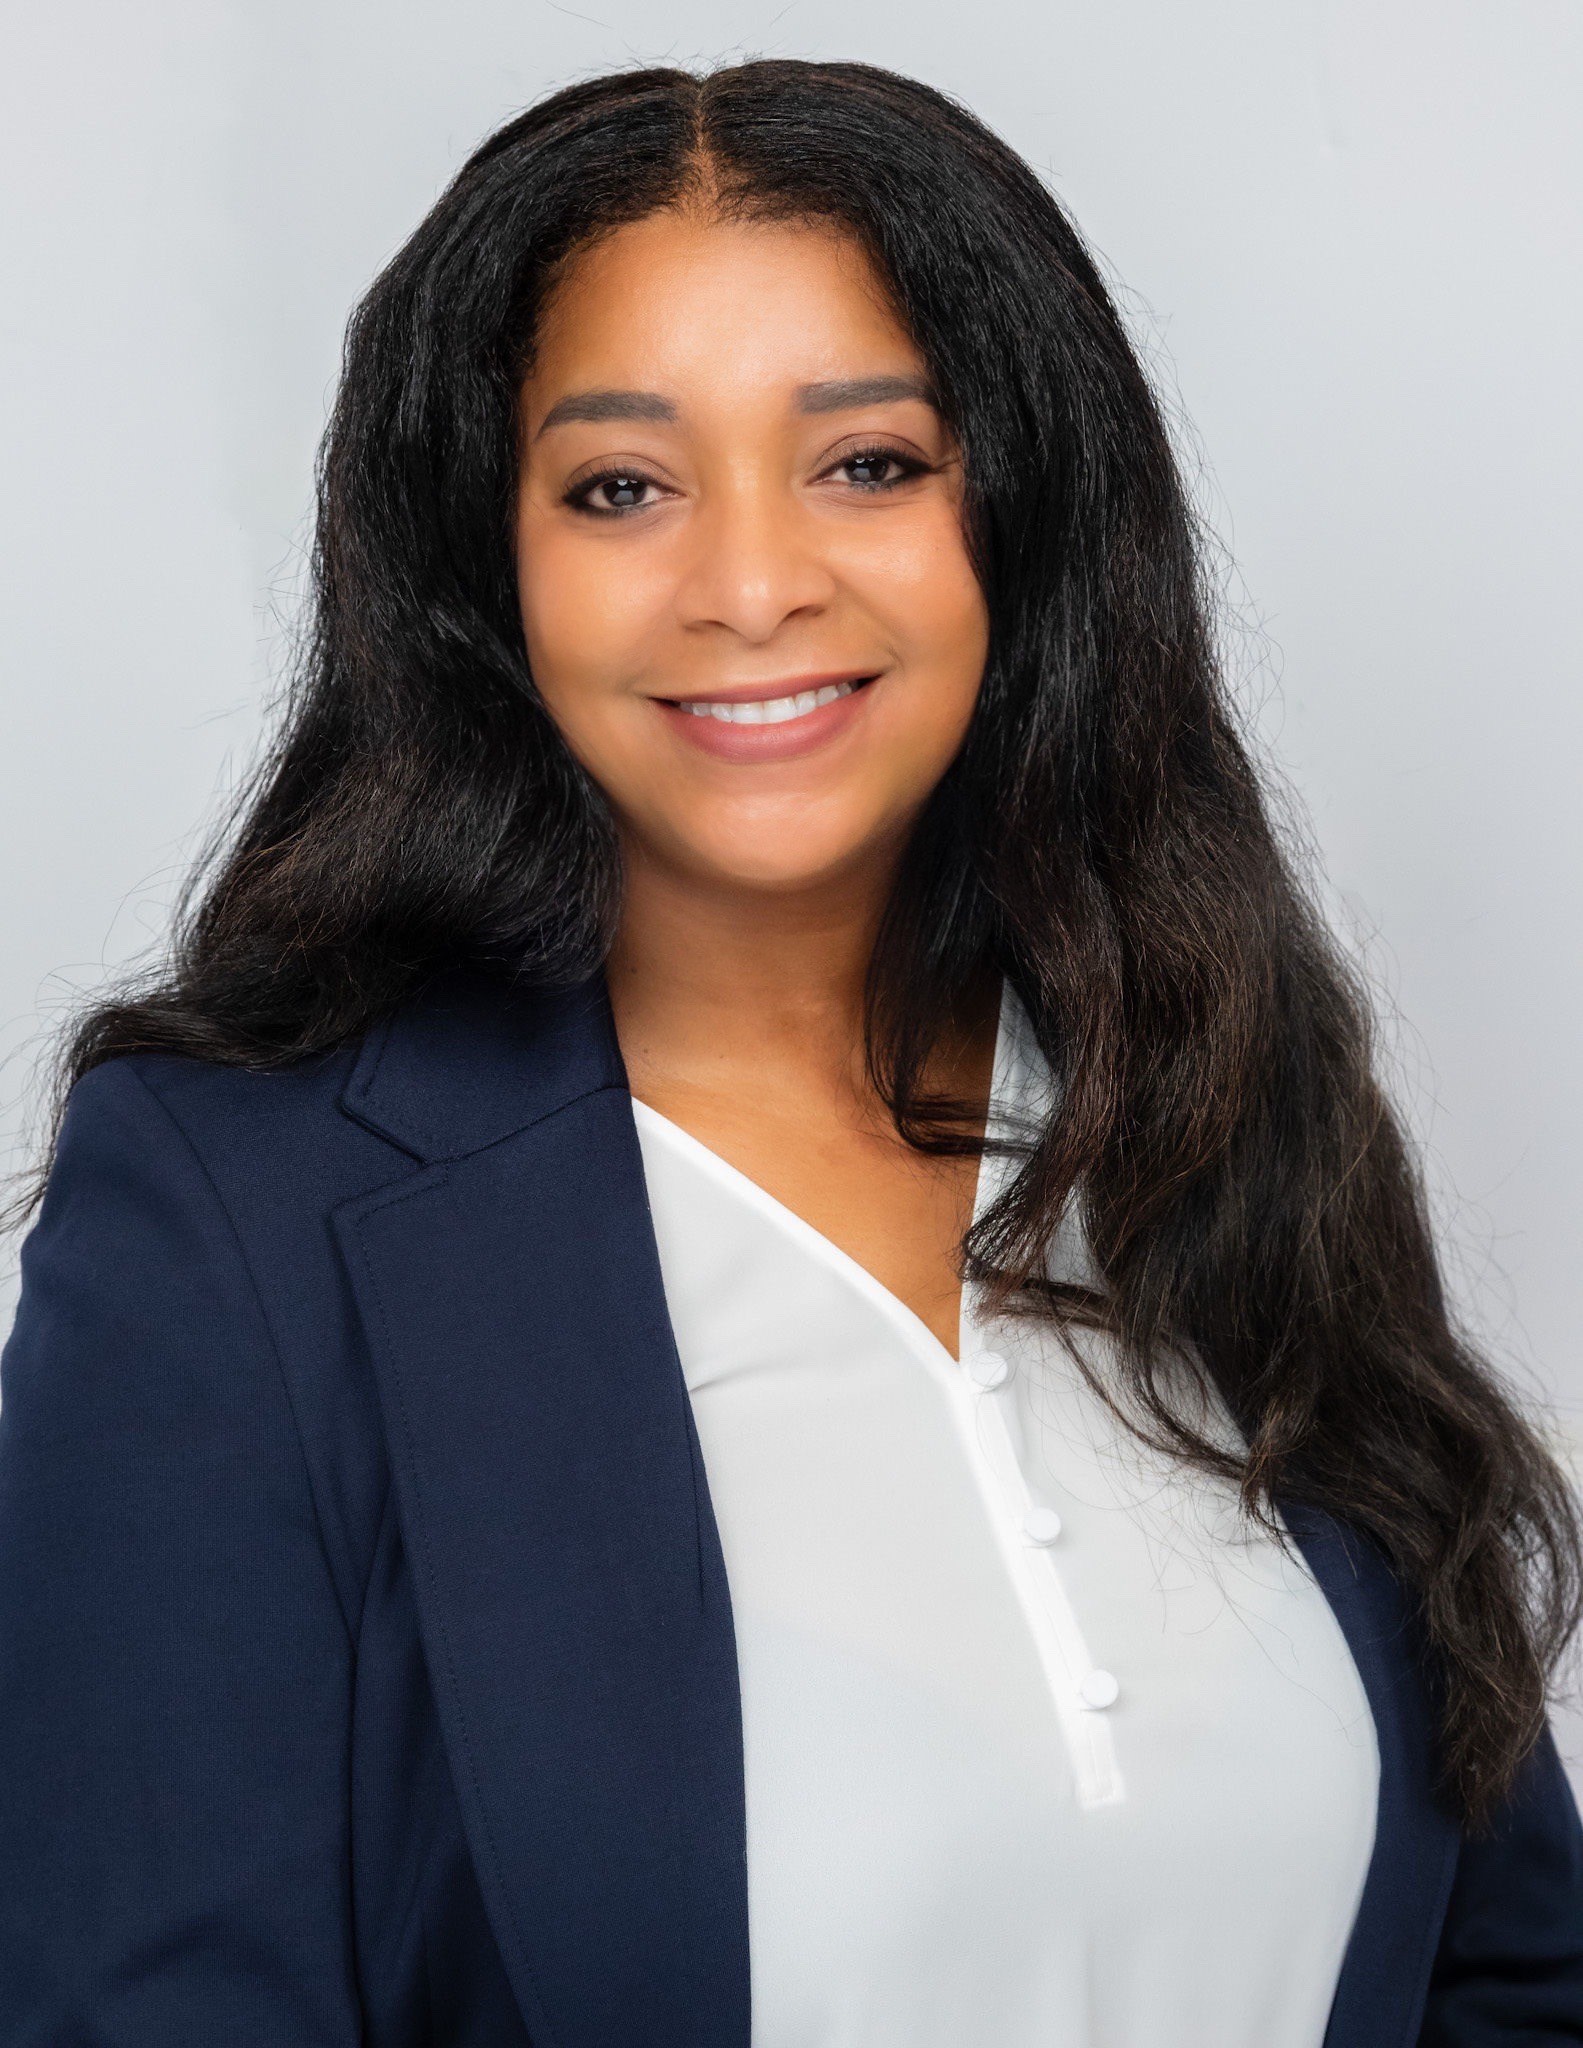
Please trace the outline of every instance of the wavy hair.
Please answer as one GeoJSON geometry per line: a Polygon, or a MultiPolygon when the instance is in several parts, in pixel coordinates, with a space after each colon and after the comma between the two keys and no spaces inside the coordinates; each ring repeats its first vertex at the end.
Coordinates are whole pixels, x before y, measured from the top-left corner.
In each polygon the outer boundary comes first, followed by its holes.
{"type": "MultiPolygon", "coordinates": [[[[1543,1726],[1550,1677],[1580,1616],[1579,1523],[1563,1468],[1448,1309],[1419,1166],[1379,1081],[1369,1000],[1280,834],[1218,672],[1206,560],[1159,407],[1093,259],[1063,209],[1019,156],[947,94],[864,64],[754,61],[708,72],[638,69],[557,91],[484,140],[354,310],[318,471],[309,628],[279,723],[220,839],[189,877],[158,972],[93,1003],[61,1038],[53,1108],[95,1062],[146,1049],[267,1068],[341,1043],[458,958],[546,987],[581,980],[603,964],[620,902],[619,853],[608,807],[545,711],[526,660],[512,568],[518,395],[541,307],[563,264],[598,235],[667,206],[707,203],[729,216],[836,223],[868,251],[929,367],[964,463],[969,543],[991,616],[989,657],[969,734],[917,825],[874,949],[864,1018],[869,1070],[902,1135],[925,1151],[975,1149],[952,1105],[922,1086],[929,1053],[986,962],[1009,976],[1061,1081],[1058,1103],[1004,1196],[967,1234],[961,1257],[1000,1308],[1112,1332],[1117,1386],[1144,1440],[1236,1483],[1243,1510],[1280,1538],[1277,1495],[1319,1503],[1381,1546],[1407,1588],[1437,1700],[1441,1788],[1472,1828],[1490,1819],[1543,1726]],[[1162,1374],[1171,1353],[1191,1359],[1238,1422],[1237,1446],[1185,1422],[1162,1374]],[[1067,1205],[1079,1198],[1099,1287],[1056,1282],[1045,1260],[1067,1205]]],[[[37,1203],[47,1159],[12,1219],[37,1203]]]]}

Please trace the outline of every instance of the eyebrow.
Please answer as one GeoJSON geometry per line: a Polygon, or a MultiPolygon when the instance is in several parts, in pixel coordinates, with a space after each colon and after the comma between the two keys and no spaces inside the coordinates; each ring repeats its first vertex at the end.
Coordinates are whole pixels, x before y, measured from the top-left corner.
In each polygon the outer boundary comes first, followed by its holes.
{"type": "MultiPolygon", "coordinates": [[[[659,393],[630,389],[605,388],[571,394],[557,401],[548,411],[534,438],[557,426],[572,423],[601,423],[619,421],[674,423],[678,416],[676,404],[659,393]]],[[[927,379],[905,375],[877,375],[872,377],[817,382],[800,386],[795,393],[798,410],[805,414],[822,414],[878,403],[914,400],[933,405],[937,402],[927,379]]]]}
{"type": "Polygon", "coordinates": [[[552,406],[536,431],[535,438],[554,427],[573,422],[642,421],[674,422],[678,411],[673,403],[659,394],[637,390],[596,389],[568,395],[552,406]]]}
{"type": "Polygon", "coordinates": [[[825,413],[872,404],[914,399],[930,405],[936,405],[934,392],[926,379],[908,375],[878,375],[872,377],[822,382],[800,386],[797,391],[798,409],[807,414],[825,413]]]}

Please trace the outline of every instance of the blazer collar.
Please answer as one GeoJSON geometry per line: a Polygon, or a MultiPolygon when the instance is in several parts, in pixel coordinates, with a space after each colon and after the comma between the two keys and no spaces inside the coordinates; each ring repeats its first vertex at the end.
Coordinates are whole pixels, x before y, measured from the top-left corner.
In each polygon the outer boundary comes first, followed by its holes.
{"type": "MultiPolygon", "coordinates": [[[[451,969],[366,1036],[339,1100],[343,1110],[418,1162],[389,1185],[339,1205],[333,1218],[379,1386],[394,1483],[436,1703],[486,1907],[530,2035],[567,2048],[748,2048],[750,2003],[741,1712],[729,1592],[699,1444],[667,1310],[631,1102],[603,974],[555,991],[525,991],[482,969],[451,969]]],[[[1320,1508],[1282,1499],[1281,1511],[1346,1636],[1374,1712],[1381,1766],[1376,1842],[1323,2048],[1407,2048],[1415,2038],[1460,1836],[1431,1789],[1429,1720],[1401,1592],[1380,1551],[1320,1508]]]]}
{"type": "Polygon", "coordinates": [[[499,973],[460,965],[437,974],[419,993],[366,1032],[339,1102],[348,1114],[424,1163],[462,1157],[516,1133],[596,1089],[627,1086],[603,972],[571,985],[549,990],[516,986],[499,973]]]}

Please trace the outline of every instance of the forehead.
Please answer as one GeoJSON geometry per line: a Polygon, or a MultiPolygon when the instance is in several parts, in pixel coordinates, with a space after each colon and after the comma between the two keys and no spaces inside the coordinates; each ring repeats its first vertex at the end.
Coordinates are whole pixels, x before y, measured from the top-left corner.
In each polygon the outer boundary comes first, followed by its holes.
{"type": "Polygon", "coordinates": [[[690,210],[656,214],[613,231],[569,260],[541,312],[535,352],[524,395],[546,406],[574,383],[623,383],[677,392],[790,387],[834,376],[922,369],[920,354],[889,301],[883,280],[855,236],[824,222],[731,222],[690,210]]]}

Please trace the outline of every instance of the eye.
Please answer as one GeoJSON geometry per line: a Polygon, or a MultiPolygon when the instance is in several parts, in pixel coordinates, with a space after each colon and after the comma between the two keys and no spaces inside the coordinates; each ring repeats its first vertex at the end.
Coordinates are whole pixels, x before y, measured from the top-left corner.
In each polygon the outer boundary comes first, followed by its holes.
{"type": "Polygon", "coordinates": [[[857,472],[851,480],[860,491],[876,493],[892,489],[929,469],[929,465],[920,459],[889,445],[875,444],[849,451],[837,460],[828,475],[843,470],[857,472]]]}
{"type": "Polygon", "coordinates": [[[597,517],[617,517],[649,508],[642,495],[646,490],[661,488],[652,479],[633,468],[614,467],[599,472],[571,486],[563,495],[563,502],[573,509],[597,517]]]}

